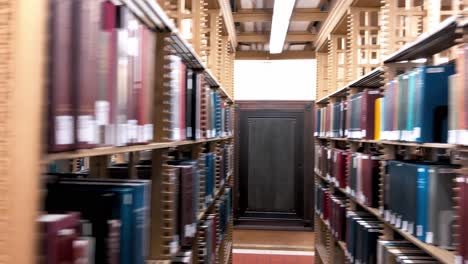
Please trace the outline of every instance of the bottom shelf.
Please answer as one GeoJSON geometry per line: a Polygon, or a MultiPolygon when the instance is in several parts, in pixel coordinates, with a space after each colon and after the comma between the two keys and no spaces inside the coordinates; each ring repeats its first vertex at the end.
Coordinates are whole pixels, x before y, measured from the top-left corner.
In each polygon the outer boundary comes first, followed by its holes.
{"type": "Polygon", "coordinates": [[[326,248],[322,245],[315,245],[316,253],[316,257],[319,257],[323,263],[328,263],[328,256],[326,248]]]}

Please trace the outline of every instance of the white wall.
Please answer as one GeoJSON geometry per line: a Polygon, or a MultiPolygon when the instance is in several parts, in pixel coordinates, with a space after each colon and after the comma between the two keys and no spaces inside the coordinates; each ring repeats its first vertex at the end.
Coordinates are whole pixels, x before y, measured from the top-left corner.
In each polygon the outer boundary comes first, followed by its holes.
{"type": "Polygon", "coordinates": [[[315,100],[316,90],[316,60],[235,60],[234,83],[235,84],[234,95],[234,100],[315,100]]]}

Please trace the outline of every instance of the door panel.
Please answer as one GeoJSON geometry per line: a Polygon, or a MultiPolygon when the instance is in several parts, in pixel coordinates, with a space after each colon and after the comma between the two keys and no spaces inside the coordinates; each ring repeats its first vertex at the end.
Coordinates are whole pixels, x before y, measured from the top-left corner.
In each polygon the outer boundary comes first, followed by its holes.
{"type": "Polygon", "coordinates": [[[248,202],[247,211],[295,212],[295,181],[294,177],[295,157],[295,139],[297,131],[296,124],[296,120],[292,118],[250,118],[248,121],[248,133],[249,137],[248,148],[248,202]]]}

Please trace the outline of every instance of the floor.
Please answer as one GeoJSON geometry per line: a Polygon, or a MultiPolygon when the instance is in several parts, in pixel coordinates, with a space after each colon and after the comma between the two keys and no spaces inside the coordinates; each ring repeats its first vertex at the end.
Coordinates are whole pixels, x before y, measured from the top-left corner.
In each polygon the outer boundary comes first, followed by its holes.
{"type": "Polygon", "coordinates": [[[284,231],[245,230],[234,230],[234,237],[233,262],[235,264],[309,264],[314,263],[314,232],[284,231]]]}

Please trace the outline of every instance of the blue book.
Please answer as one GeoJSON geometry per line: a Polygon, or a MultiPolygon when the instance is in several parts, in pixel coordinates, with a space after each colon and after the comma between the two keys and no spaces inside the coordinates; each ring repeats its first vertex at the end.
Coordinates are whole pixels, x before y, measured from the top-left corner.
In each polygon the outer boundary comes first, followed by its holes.
{"type": "Polygon", "coordinates": [[[415,103],[416,94],[415,96],[416,77],[416,73],[417,72],[413,71],[408,74],[409,79],[408,82],[408,107],[406,124],[407,138],[406,140],[410,141],[414,140],[412,135],[414,127],[414,120],[416,101],[415,103]]]}
{"type": "MultiPolygon", "coordinates": [[[[147,180],[112,179],[67,179],[67,181],[88,184],[94,183],[97,186],[103,186],[100,188],[130,188],[132,192],[132,197],[133,213],[131,218],[127,220],[131,225],[131,240],[130,238],[132,257],[132,263],[140,264],[144,264],[145,260],[148,255],[149,245],[149,217],[151,186],[151,181],[147,180]]],[[[64,181],[60,183],[65,183],[64,181]]]]}
{"type": "Polygon", "coordinates": [[[417,181],[417,209],[416,232],[416,237],[421,240],[424,241],[425,236],[427,227],[428,207],[429,200],[428,198],[429,184],[428,171],[428,167],[423,165],[418,166],[417,181]]]}
{"type": "MultiPolygon", "coordinates": [[[[90,182],[60,181],[60,183],[48,186],[47,209],[50,210],[58,209],[71,211],[74,210],[80,211],[84,217],[88,218],[94,226],[93,234],[100,234],[96,242],[96,256],[98,260],[103,259],[102,255],[106,255],[106,246],[107,230],[101,230],[105,228],[101,225],[96,225],[96,221],[102,221],[99,211],[94,210],[94,207],[102,203],[96,198],[90,201],[88,197],[96,197],[96,193],[104,195],[114,194],[118,202],[111,205],[113,209],[118,211],[114,219],[106,219],[109,220],[119,220],[121,225],[120,230],[120,246],[119,251],[120,259],[120,263],[127,264],[133,263],[133,247],[132,243],[133,235],[132,229],[133,223],[133,214],[134,200],[132,188],[111,187],[106,185],[90,182]],[[55,200],[58,202],[53,202],[55,200]]],[[[100,208],[104,213],[108,208],[100,208]]]]}
{"type": "Polygon", "coordinates": [[[419,94],[419,108],[414,119],[416,120],[413,131],[413,137],[415,141],[420,143],[429,142],[447,142],[447,121],[448,116],[447,112],[448,106],[448,77],[454,73],[454,65],[445,65],[443,66],[424,66],[418,67],[416,86],[417,93],[419,94]]]}
{"type": "Polygon", "coordinates": [[[205,199],[206,205],[209,205],[214,197],[213,198],[214,180],[214,160],[213,153],[206,153],[205,158],[205,178],[206,176],[205,183],[205,199]]]}

